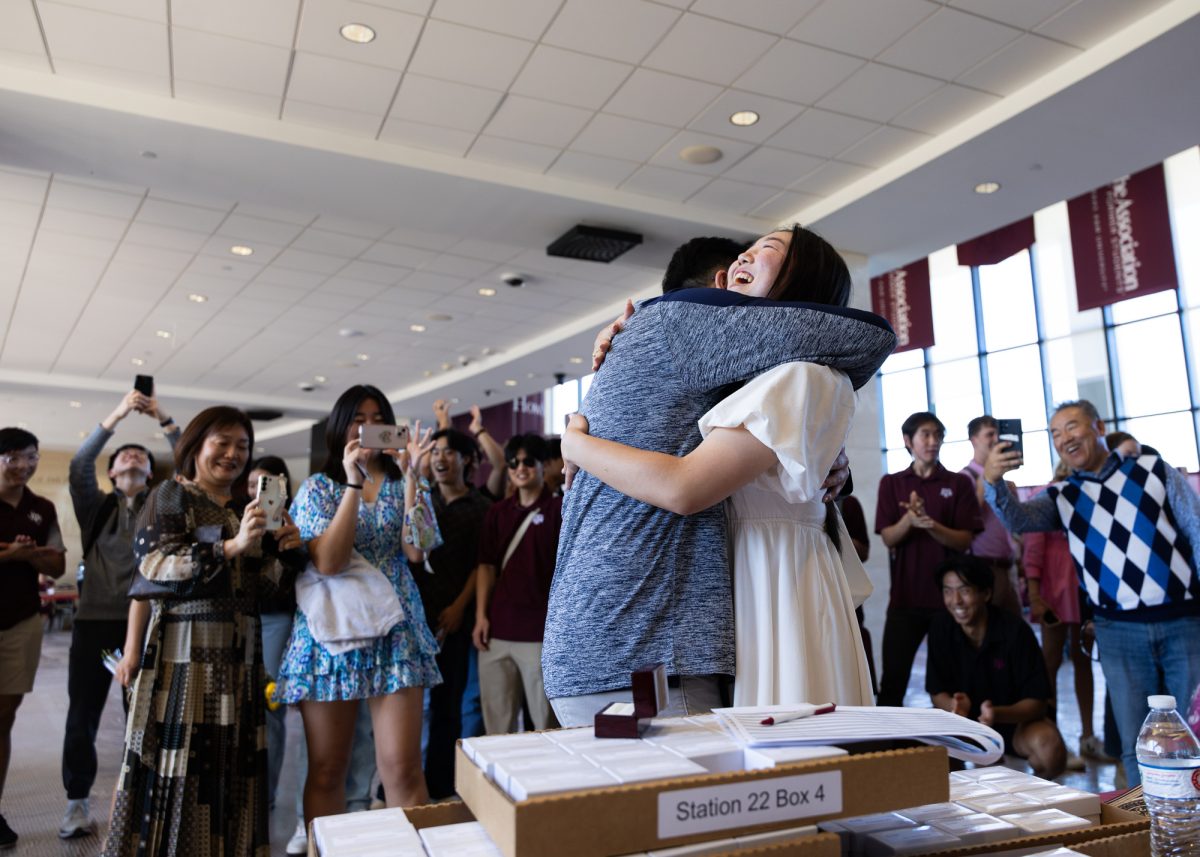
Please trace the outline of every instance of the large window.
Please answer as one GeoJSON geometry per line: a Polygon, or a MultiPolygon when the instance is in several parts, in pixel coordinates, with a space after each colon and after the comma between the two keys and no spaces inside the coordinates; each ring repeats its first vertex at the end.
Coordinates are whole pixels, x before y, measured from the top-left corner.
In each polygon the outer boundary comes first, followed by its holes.
{"type": "Polygon", "coordinates": [[[1012,476],[1019,484],[1034,485],[1050,481],[1057,458],[1048,435],[1048,420],[1055,403],[1082,398],[1094,402],[1111,430],[1120,428],[1159,450],[1171,465],[1200,470],[1197,439],[1200,428],[1200,243],[1190,238],[1200,233],[1200,147],[1167,159],[1165,167],[1180,288],[1082,312],[1078,311],[1066,202],[1035,213],[1036,245],[994,265],[971,268],[958,266],[956,247],[947,248],[929,256],[936,346],[891,356],[881,370],[881,439],[887,472],[895,472],[911,462],[898,429],[908,414],[927,409],[937,413],[948,428],[941,459],[948,469],[960,469],[973,453],[965,441],[967,421],[986,412],[1000,418],[1021,418],[1024,430],[1025,465],[1012,476]]]}

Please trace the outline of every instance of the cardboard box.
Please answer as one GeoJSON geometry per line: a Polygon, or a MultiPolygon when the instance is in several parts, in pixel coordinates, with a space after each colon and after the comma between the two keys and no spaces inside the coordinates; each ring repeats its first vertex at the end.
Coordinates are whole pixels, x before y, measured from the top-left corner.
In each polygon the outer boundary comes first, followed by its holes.
{"type": "MultiPolygon", "coordinates": [[[[943,748],[925,747],[807,761],[761,770],[691,776],[513,801],[459,748],[456,760],[456,789],[506,857],[609,857],[813,823],[828,818],[862,815],[948,799],[947,754],[943,748]]],[[[830,854],[841,853],[836,836],[827,841],[835,843],[830,854]]]]}
{"type": "Polygon", "coordinates": [[[1150,833],[1148,829],[1141,831],[1097,840],[1072,846],[1074,850],[1091,857],[1151,857],[1150,833]]]}
{"type": "MultiPolygon", "coordinates": [[[[1107,804],[1101,804],[1100,825],[1079,830],[1026,836],[941,852],[938,857],[962,857],[1023,849],[1029,849],[1040,846],[1046,850],[1062,845],[1078,850],[1084,850],[1082,844],[1126,834],[1135,834],[1149,829],[1149,821],[1145,816],[1107,804]]],[[[1138,852],[1097,852],[1097,857],[1134,857],[1138,852]]]]}

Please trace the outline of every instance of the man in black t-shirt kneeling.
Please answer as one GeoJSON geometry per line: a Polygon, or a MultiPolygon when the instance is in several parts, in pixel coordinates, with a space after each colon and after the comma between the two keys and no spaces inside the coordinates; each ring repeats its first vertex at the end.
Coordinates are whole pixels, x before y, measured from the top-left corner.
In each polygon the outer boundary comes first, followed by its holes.
{"type": "Polygon", "coordinates": [[[963,555],[945,560],[936,571],[947,612],[935,616],[929,634],[926,688],[935,706],[991,726],[1005,738],[1005,752],[1025,758],[1039,777],[1052,779],[1065,771],[1066,751],[1064,741],[1054,722],[1046,716],[1050,687],[1041,650],[1032,629],[1021,619],[992,606],[993,569],[977,557],[963,555]]]}

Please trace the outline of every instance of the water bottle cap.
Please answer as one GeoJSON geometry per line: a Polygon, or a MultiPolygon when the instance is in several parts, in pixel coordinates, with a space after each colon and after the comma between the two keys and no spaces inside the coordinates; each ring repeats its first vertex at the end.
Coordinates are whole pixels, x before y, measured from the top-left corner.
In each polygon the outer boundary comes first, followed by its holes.
{"type": "Polygon", "coordinates": [[[1172,710],[1176,708],[1176,700],[1174,696],[1168,695],[1152,695],[1147,698],[1148,705],[1151,709],[1162,710],[1172,710]]]}

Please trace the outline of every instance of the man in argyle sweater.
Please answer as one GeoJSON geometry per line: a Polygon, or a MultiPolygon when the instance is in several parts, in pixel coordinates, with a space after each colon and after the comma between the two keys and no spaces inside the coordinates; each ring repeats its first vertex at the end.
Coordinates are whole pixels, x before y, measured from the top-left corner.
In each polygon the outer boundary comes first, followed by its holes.
{"type": "Polygon", "coordinates": [[[1188,700],[1200,681],[1200,498],[1160,456],[1146,452],[1128,457],[1107,450],[1104,425],[1092,403],[1084,400],[1058,405],[1050,424],[1055,449],[1072,470],[1071,475],[1029,502],[1020,503],[1003,487],[1003,473],[1020,466],[1021,456],[1002,442],[992,449],[984,468],[985,498],[1011,533],[1065,529],[1081,581],[1094,611],[1095,634],[1106,681],[1110,689],[1122,744],[1122,757],[1130,786],[1140,783],[1135,753],[1136,738],[1147,710],[1146,696],[1165,693],[1188,700]]]}

